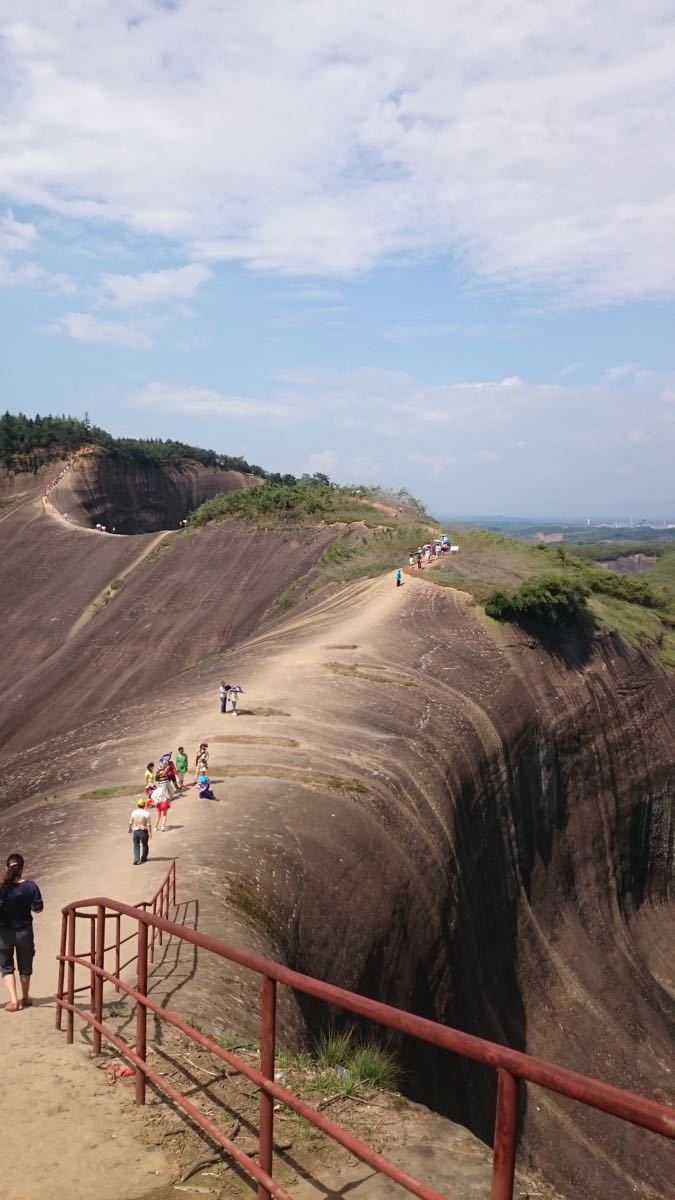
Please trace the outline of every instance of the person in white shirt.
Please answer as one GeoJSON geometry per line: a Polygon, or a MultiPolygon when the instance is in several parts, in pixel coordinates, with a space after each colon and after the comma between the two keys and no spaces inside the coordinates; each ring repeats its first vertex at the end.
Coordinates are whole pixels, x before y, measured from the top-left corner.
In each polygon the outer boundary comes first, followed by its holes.
{"type": "Polygon", "coordinates": [[[133,853],[133,864],[138,865],[146,862],[149,854],[149,842],[152,835],[152,827],[151,816],[146,810],[146,797],[141,797],[137,802],[137,807],[131,811],[129,819],[129,831],[132,835],[133,853]]]}

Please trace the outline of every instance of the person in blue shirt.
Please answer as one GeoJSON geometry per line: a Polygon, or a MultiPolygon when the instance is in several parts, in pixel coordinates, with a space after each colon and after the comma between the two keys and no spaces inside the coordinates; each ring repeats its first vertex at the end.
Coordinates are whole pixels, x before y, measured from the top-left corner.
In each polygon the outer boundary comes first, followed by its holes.
{"type": "Polygon", "coordinates": [[[9,1002],[5,1007],[7,1012],[15,1012],[33,1005],[29,993],[35,949],[34,944],[32,914],[42,912],[44,906],[39,887],[33,880],[23,880],[24,858],[20,853],[12,853],[7,858],[5,871],[0,884],[0,972],[9,995],[9,1002]],[[15,957],[21,983],[22,999],[18,1001],[15,977],[15,957]]]}
{"type": "Polygon", "coordinates": [[[399,587],[402,585],[402,573],[401,568],[398,568],[396,574],[396,586],[399,587]]]}

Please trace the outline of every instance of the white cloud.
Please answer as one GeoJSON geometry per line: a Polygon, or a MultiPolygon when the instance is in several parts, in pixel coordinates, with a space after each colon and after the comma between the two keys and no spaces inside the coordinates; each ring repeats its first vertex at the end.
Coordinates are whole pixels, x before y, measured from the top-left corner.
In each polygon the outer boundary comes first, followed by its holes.
{"type": "Polygon", "coordinates": [[[211,278],[212,273],[208,267],[199,263],[193,263],[179,268],[149,271],[137,275],[105,273],[100,277],[101,295],[103,302],[115,308],[152,307],[173,302],[190,300],[201,284],[211,278]]]}
{"type": "Polygon", "coordinates": [[[38,231],[33,223],[16,220],[11,210],[7,210],[0,218],[0,252],[9,252],[24,251],[33,245],[38,240],[38,231]]]}
{"type": "Polygon", "coordinates": [[[154,381],[128,396],[126,403],[130,408],[156,409],[161,412],[180,413],[190,416],[209,416],[248,419],[260,418],[285,419],[289,416],[288,406],[245,397],[227,395],[216,390],[199,386],[165,383],[154,381]]]}
{"type": "Polygon", "coordinates": [[[311,473],[318,472],[329,473],[335,466],[337,462],[337,456],[333,450],[326,450],[310,454],[307,460],[306,470],[311,473]]]}
{"type": "Polygon", "coordinates": [[[10,209],[0,216],[0,287],[23,287],[35,289],[53,295],[72,295],[77,290],[74,280],[64,273],[53,273],[34,262],[20,257],[24,252],[34,247],[39,237],[38,230],[32,222],[17,220],[10,209]]]}
{"type": "Polygon", "coordinates": [[[486,464],[498,462],[501,457],[493,451],[486,449],[481,449],[474,453],[473,460],[477,463],[486,464]]]}
{"type": "Polygon", "coordinates": [[[74,280],[67,274],[49,272],[33,261],[18,261],[0,257],[0,286],[11,287],[25,287],[40,291],[48,295],[61,296],[73,296],[77,290],[77,286],[74,280]]]}
{"type": "Polygon", "coordinates": [[[102,320],[88,313],[80,312],[68,312],[63,314],[53,322],[42,328],[42,332],[53,334],[63,334],[74,340],[86,343],[135,349],[150,349],[153,343],[148,334],[137,328],[113,321],[102,320]]]}
{"type": "Polygon", "coordinates": [[[478,13],[472,0],[421,0],[414,6],[365,0],[359,5],[335,5],[333,1],[193,0],[171,5],[148,0],[72,0],[66,5],[24,0],[20,8],[0,0],[4,63],[3,116],[0,122],[0,189],[13,205],[30,205],[92,224],[168,239],[197,259],[240,260],[259,269],[316,276],[359,272],[390,260],[455,253],[469,275],[503,285],[551,285],[567,303],[590,304],[675,294],[675,258],[663,249],[675,242],[675,74],[675,11],[670,0],[596,0],[568,0],[562,21],[540,0],[485,0],[478,13]]]}

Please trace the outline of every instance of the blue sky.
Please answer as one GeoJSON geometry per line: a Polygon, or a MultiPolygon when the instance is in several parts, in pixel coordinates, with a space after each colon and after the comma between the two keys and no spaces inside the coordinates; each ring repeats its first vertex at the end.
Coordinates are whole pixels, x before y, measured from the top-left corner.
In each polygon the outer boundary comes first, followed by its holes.
{"type": "Polygon", "coordinates": [[[244,456],[274,470],[322,469],[338,480],[406,486],[442,513],[675,516],[675,255],[675,12],[669,1],[570,3],[564,8],[538,0],[475,3],[288,0],[71,0],[57,7],[40,0],[0,1],[0,403],[11,410],[87,412],[113,433],[174,437],[244,456]]]}

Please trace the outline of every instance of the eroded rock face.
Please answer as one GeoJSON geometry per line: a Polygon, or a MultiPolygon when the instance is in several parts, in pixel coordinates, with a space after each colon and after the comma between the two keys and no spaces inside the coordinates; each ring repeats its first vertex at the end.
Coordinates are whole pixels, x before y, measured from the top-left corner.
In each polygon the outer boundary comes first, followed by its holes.
{"type": "Polygon", "coordinates": [[[90,526],[103,523],[109,531],[114,527],[118,533],[138,533],[178,527],[194,508],[219,493],[257,485],[261,482],[256,476],[188,462],[177,465],[127,461],[119,457],[93,455],[80,461],[54,492],[52,498],[60,511],[68,511],[72,518],[90,526]]]}
{"type": "MultiPolygon", "coordinates": [[[[198,535],[193,550],[205,570],[223,567],[225,604],[246,566],[264,555],[265,594],[253,568],[236,594],[240,622],[217,665],[203,663],[152,695],[96,713],[96,688],[56,717],[60,734],[37,749],[39,705],[19,756],[7,763],[6,776],[31,799],[46,786],[45,764],[56,758],[59,788],[129,778],[129,763],[143,764],[165,728],[194,729],[209,739],[223,803],[180,835],[180,889],[186,897],[199,897],[201,930],[249,942],[309,974],[672,1103],[672,910],[667,903],[673,863],[673,692],[670,678],[648,658],[608,635],[548,652],[516,629],[491,623],[460,594],[409,578],[400,592],[389,580],[353,584],[319,594],[262,633],[246,623],[247,601],[260,593],[260,615],[270,612],[272,595],[316,561],[322,543],[316,532],[286,548],[221,525],[198,535]],[[223,671],[242,680],[250,714],[233,721],[219,716],[214,695],[223,671]],[[295,563],[283,580],[269,576],[280,559],[295,563]]],[[[571,1199],[656,1200],[669,1194],[670,1147],[663,1140],[532,1088],[523,1094],[521,1151],[571,1199]]],[[[92,661],[110,690],[121,660],[133,681],[139,629],[162,644],[181,612],[178,545],[119,596],[78,645],[80,660],[52,659],[51,697],[64,680],[76,697],[75,673],[92,661]],[[152,599],[170,595],[160,626],[152,599]]],[[[494,1076],[480,1067],[406,1043],[400,1046],[410,1091],[490,1139],[494,1104],[494,1076]]],[[[171,999],[180,1010],[255,1031],[259,982],[202,958],[196,975],[171,999]]],[[[315,1004],[283,996],[279,1029],[287,1042],[311,1037],[322,1017],[315,1004]]],[[[38,807],[16,813],[25,845],[41,837],[38,807]]]]}

